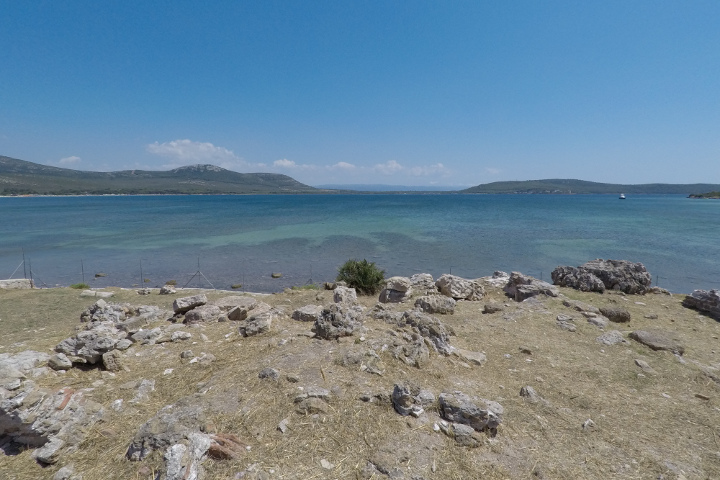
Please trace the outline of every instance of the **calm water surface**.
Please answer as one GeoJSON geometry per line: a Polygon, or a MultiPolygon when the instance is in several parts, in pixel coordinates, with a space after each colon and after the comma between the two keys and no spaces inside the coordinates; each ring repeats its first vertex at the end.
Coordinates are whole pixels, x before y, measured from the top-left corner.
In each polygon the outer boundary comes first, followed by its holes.
{"type": "Polygon", "coordinates": [[[271,292],[293,285],[332,280],[341,264],[350,257],[375,261],[390,276],[427,272],[436,277],[445,272],[473,278],[492,274],[493,270],[518,271],[548,280],[557,265],[578,265],[594,258],[625,259],[643,263],[653,276],[653,283],[679,293],[720,287],[720,201],[687,199],[683,196],[637,195],[620,201],[615,195],[407,195],[326,195],[66,197],[0,198],[0,278],[30,276],[29,266],[38,285],[67,285],[84,281],[94,286],[161,285],[174,278],[181,287],[199,270],[207,278],[197,275],[189,286],[228,288],[231,284],[242,283],[245,290],[271,292]],[[272,272],[283,273],[282,279],[271,279],[272,272]],[[108,276],[94,278],[100,271],[108,276]]]}

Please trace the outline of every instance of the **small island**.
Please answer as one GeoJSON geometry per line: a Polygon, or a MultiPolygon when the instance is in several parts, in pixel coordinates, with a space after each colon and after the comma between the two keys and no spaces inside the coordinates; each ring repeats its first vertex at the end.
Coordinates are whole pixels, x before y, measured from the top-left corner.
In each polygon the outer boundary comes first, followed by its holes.
{"type": "Polygon", "coordinates": [[[713,191],[711,192],[699,194],[692,194],[687,198],[692,198],[713,199],[720,199],[720,191],[713,191]]]}

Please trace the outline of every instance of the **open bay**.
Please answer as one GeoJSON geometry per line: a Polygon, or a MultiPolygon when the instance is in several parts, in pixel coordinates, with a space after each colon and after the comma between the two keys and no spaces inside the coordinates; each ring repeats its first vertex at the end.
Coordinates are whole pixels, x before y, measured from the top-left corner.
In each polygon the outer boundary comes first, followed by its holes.
{"type": "Polygon", "coordinates": [[[92,286],[158,286],[173,278],[182,287],[199,269],[205,277],[195,276],[189,285],[223,288],[240,283],[249,291],[273,292],[289,286],[332,280],[339,266],[350,257],[376,262],[389,276],[428,272],[435,277],[448,272],[470,278],[489,275],[495,270],[518,271],[548,280],[557,265],[578,265],[594,258],[624,259],[643,263],[653,276],[653,283],[676,293],[720,287],[720,201],[690,199],[677,195],[640,195],[621,200],[612,195],[504,195],[400,194],[396,195],[259,195],[237,196],[137,196],[0,198],[0,278],[30,276],[29,266],[37,284],[51,286],[78,283],[84,280],[92,286]],[[270,278],[277,271],[283,278],[270,278]],[[94,278],[100,271],[108,276],[94,278]]]}

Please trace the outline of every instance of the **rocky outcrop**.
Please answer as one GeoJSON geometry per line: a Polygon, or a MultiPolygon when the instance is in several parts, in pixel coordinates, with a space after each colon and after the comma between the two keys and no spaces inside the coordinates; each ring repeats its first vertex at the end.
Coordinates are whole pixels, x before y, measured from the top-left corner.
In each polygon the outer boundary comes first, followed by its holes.
{"type": "Polygon", "coordinates": [[[527,276],[519,272],[512,272],[507,283],[503,289],[510,297],[519,302],[538,295],[545,295],[553,297],[557,297],[559,293],[558,288],[548,283],[530,276],[527,276]]]}
{"type": "Polygon", "coordinates": [[[30,279],[8,279],[6,280],[0,280],[0,289],[30,289],[35,287],[30,279]]]}
{"type": "Polygon", "coordinates": [[[297,321],[308,322],[315,322],[319,317],[322,312],[323,307],[318,305],[306,305],[295,310],[292,315],[292,318],[297,321]]]}
{"type": "Polygon", "coordinates": [[[127,333],[120,330],[111,322],[94,322],[89,325],[88,329],[80,332],[74,336],[64,340],[57,345],[54,350],[65,355],[72,363],[91,364],[96,364],[102,360],[102,355],[116,348],[116,344],[127,337],[127,333]]]}
{"type": "Polygon", "coordinates": [[[505,286],[509,280],[509,276],[506,272],[502,271],[495,271],[492,276],[482,277],[481,280],[490,285],[497,288],[501,288],[505,286]]]}
{"type": "Polygon", "coordinates": [[[439,353],[449,356],[452,352],[452,348],[449,343],[449,337],[451,332],[436,318],[416,310],[410,310],[403,313],[402,321],[406,324],[410,326],[419,334],[423,337],[429,340],[434,349],[439,353]]]}
{"type": "Polygon", "coordinates": [[[441,393],[438,399],[439,403],[441,416],[447,420],[454,423],[467,425],[480,432],[487,432],[494,436],[502,420],[503,407],[496,402],[483,399],[474,399],[459,391],[451,393],[441,393]]]}
{"type": "Polygon", "coordinates": [[[189,401],[181,401],[179,405],[170,405],[163,408],[152,418],[142,425],[129,446],[126,455],[129,460],[138,461],[142,460],[155,450],[164,450],[171,446],[189,438],[190,434],[205,429],[206,417],[203,408],[189,401]]]}
{"type": "Polygon", "coordinates": [[[391,397],[392,404],[397,413],[403,416],[411,415],[418,418],[424,412],[424,408],[435,403],[435,395],[428,390],[422,390],[419,386],[412,384],[395,384],[391,397]]]}
{"type": "Polygon", "coordinates": [[[336,303],[341,303],[352,304],[357,302],[357,294],[355,289],[343,286],[337,286],[333,292],[333,301],[336,303]]]}
{"type": "Polygon", "coordinates": [[[427,313],[434,314],[453,314],[456,306],[456,302],[453,298],[442,295],[426,295],[428,296],[423,296],[416,299],[414,306],[427,313]]]}
{"type": "Polygon", "coordinates": [[[379,301],[382,303],[398,303],[406,301],[412,296],[413,291],[410,278],[396,276],[388,279],[384,288],[379,295],[379,301]]]}
{"type": "Polygon", "coordinates": [[[186,312],[185,315],[184,323],[189,324],[206,323],[218,321],[221,314],[221,309],[215,305],[202,305],[186,312]]]}
{"type": "Polygon", "coordinates": [[[554,284],[559,286],[572,288],[578,290],[586,292],[596,292],[603,293],[606,287],[602,281],[592,273],[570,266],[560,266],[551,272],[551,276],[554,284]]]}
{"type": "Polygon", "coordinates": [[[627,309],[620,307],[600,307],[600,313],[611,321],[617,323],[625,323],[630,322],[631,318],[631,314],[627,309]]]}
{"type": "Polygon", "coordinates": [[[717,320],[720,320],[720,290],[714,289],[709,291],[705,290],[694,290],[692,294],[686,296],[682,303],[683,306],[695,309],[705,313],[717,320]]]}
{"type": "Polygon", "coordinates": [[[557,285],[570,287],[585,291],[596,291],[601,292],[605,289],[621,291],[628,294],[645,294],[650,289],[651,277],[642,263],[635,263],[624,260],[609,260],[597,259],[576,267],[557,267],[552,273],[553,282],[557,285]],[[604,288],[599,287],[598,280],[603,284],[604,288]]]}
{"type": "Polygon", "coordinates": [[[435,282],[431,274],[424,273],[415,274],[410,277],[410,282],[413,289],[421,294],[433,293],[437,292],[437,287],[435,286],[435,282]]]}
{"type": "Polygon", "coordinates": [[[361,319],[362,310],[343,303],[336,303],[328,306],[324,308],[315,322],[312,328],[318,338],[332,340],[346,336],[351,336],[356,330],[362,326],[361,319]]]}
{"type": "Polygon", "coordinates": [[[183,314],[195,308],[207,303],[207,297],[203,294],[193,296],[178,298],[173,303],[173,311],[177,314],[183,314]]]}
{"type": "Polygon", "coordinates": [[[273,322],[274,321],[283,315],[280,311],[271,308],[269,311],[265,311],[253,315],[241,323],[239,329],[239,333],[244,337],[250,337],[265,333],[269,331],[273,322]]]}
{"type": "Polygon", "coordinates": [[[467,300],[476,301],[481,299],[485,293],[484,288],[480,282],[476,280],[470,280],[460,277],[448,274],[443,274],[435,283],[438,290],[444,295],[452,298],[456,300],[467,300]]]}

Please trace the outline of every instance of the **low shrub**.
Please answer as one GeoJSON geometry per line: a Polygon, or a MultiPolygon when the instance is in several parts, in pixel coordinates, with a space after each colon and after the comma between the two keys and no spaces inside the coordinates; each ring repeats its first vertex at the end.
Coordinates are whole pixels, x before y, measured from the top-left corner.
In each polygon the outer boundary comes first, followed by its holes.
{"type": "Polygon", "coordinates": [[[90,289],[90,285],[89,285],[85,283],[78,283],[70,285],[70,288],[77,289],[90,289]]]}
{"type": "Polygon", "coordinates": [[[336,280],[345,282],[350,287],[355,288],[358,293],[366,295],[371,295],[375,294],[381,289],[384,282],[384,276],[385,272],[377,267],[374,262],[368,262],[365,258],[361,261],[355,260],[348,260],[339,268],[339,272],[336,280]]]}

